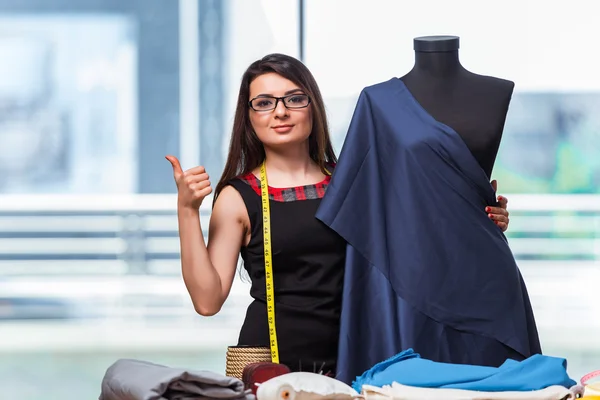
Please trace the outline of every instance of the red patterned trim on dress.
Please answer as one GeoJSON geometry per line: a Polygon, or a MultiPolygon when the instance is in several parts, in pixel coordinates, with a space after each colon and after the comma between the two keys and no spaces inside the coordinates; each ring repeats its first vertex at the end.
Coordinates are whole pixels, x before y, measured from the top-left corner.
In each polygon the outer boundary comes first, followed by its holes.
{"type": "MultiPolygon", "coordinates": [[[[328,185],[331,179],[331,175],[327,175],[324,180],[315,184],[295,187],[281,188],[268,187],[269,197],[272,200],[280,202],[287,202],[301,200],[318,199],[324,196],[328,185]]],[[[257,195],[261,196],[260,179],[252,173],[249,173],[238,178],[250,185],[257,195]]]]}

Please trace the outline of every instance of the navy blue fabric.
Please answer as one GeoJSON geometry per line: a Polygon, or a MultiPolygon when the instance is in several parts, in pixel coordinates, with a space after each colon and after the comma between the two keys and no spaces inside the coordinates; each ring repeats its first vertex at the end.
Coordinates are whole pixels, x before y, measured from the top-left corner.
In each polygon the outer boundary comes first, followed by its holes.
{"type": "Polygon", "coordinates": [[[332,179],[316,216],[348,241],[341,322],[337,378],[349,384],[359,375],[374,365],[410,347],[431,361],[478,365],[499,366],[508,358],[520,360],[542,351],[527,291],[503,232],[486,216],[485,205],[497,205],[494,191],[487,177],[459,135],[451,128],[437,121],[420,106],[400,79],[396,78],[365,88],[361,93],[332,179]]]}
{"type": "Polygon", "coordinates": [[[360,392],[364,384],[379,387],[390,385],[394,382],[409,386],[432,388],[443,388],[493,392],[508,391],[527,391],[540,390],[554,385],[558,385],[568,388],[575,386],[576,382],[570,378],[567,372],[567,361],[562,358],[550,357],[537,354],[522,361],[508,360],[499,367],[491,367],[438,363],[423,359],[412,348],[376,365],[356,380],[353,385],[354,389],[360,392]]]}

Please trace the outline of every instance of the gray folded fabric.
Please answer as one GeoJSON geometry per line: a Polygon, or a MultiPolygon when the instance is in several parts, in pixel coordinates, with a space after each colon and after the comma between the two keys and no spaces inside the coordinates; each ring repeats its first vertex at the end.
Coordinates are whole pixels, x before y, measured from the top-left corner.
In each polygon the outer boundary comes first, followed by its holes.
{"type": "Polygon", "coordinates": [[[186,369],[169,367],[140,360],[126,359],[119,359],[108,368],[102,381],[99,400],[183,400],[226,399],[255,400],[254,396],[250,390],[244,390],[244,385],[241,380],[209,371],[197,371],[186,369]]]}

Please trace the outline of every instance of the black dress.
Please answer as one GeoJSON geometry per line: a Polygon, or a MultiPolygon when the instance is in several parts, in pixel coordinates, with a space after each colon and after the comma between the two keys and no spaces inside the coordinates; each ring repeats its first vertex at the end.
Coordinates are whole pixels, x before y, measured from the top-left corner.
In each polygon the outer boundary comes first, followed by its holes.
{"type": "MultiPolygon", "coordinates": [[[[341,302],[346,244],[345,240],[314,217],[331,177],[326,177],[322,182],[312,185],[282,189],[269,187],[275,314],[280,363],[287,365],[293,371],[321,372],[334,375],[336,366],[341,302]]],[[[249,174],[228,182],[241,194],[247,209],[251,226],[251,238],[247,247],[241,248],[241,255],[251,280],[250,294],[254,300],[249,306],[239,337],[238,345],[269,346],[269,339],[266,302],[262,213],[260,181],[255,175],[249,174]]]]}

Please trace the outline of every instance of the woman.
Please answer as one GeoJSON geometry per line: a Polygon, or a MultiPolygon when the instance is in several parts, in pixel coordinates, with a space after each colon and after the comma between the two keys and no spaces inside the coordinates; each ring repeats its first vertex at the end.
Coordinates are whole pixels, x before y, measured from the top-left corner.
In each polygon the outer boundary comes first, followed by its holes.
{"type": "MultiPolygon", "coordinates": [[[[261,168],[264,161],[264,179],[268,181],[271,238],[276,330],[280,361],[291,369],[335,373],[340,310],[346,242],[314,217],[328,185],[336,160],[329,135],[327,120],[321,93],[310,71],[299,60],[280,54],[271,54],[251,64],[243,76],[239,93],[228,157],[222,177],[216,186],[212,213],[209,225],[209,243],[205,245],[199,221],[199,208],[203,200],[212,190],[208,175],[201,165],[183,172],[176,157],[166,156],[172,165],[178,190],[178,212],[183,277],[196,311],[205,317],[218,313],[231,290],[240,251],[251,280],[251,296],[255,299],[249,306],[239,337],[239,345],[269,346],[269,330],[266,300],[263,210],[261,199],[261,168]]],[[[500,207],[488,209],[489,216],[505,231],[508,225],[506,199],[499,197],[500,207]]]]}

